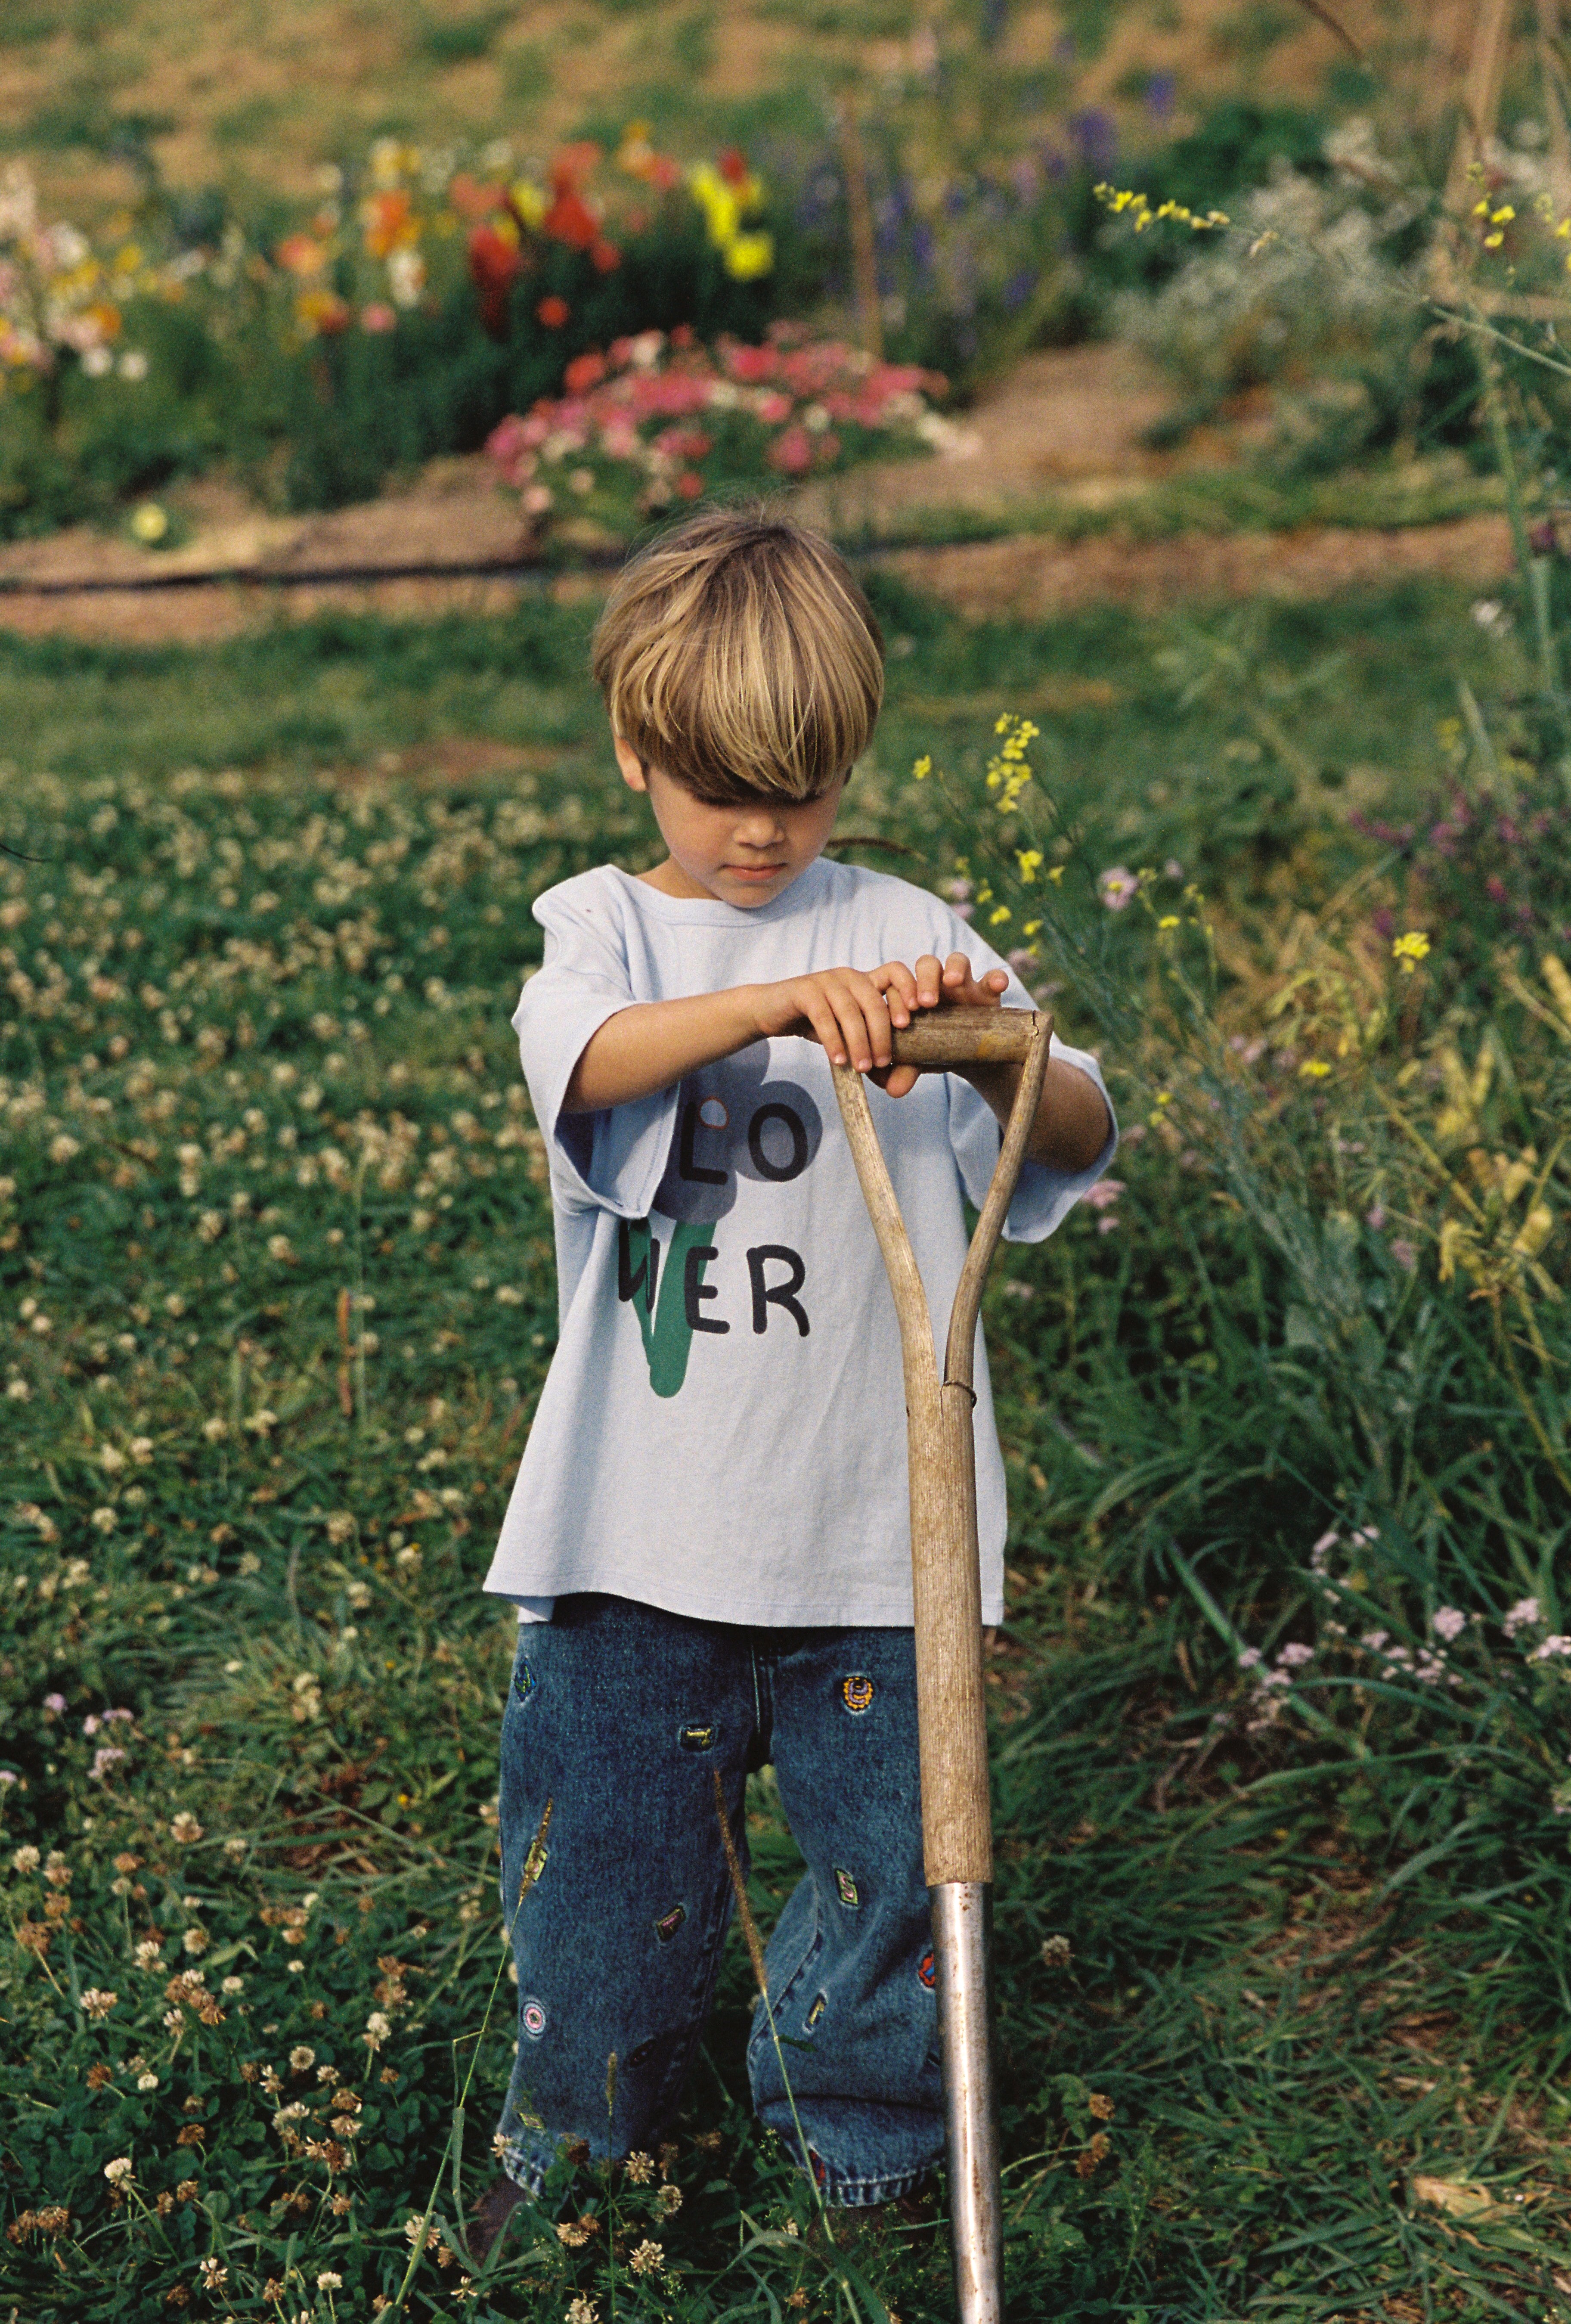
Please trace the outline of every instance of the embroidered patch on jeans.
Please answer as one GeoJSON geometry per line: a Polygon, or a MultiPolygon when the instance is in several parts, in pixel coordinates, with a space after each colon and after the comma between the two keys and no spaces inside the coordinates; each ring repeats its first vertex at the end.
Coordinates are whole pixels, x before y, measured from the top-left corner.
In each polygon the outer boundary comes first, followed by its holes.
{"type": "Polygon", "coordinates": [[[837,1867],[834,1870],[834,1877],[840,1900],[844,1906],[853,1909],[859,1905],[859,1893],[857,1882],[846,1869],[837,1867]]]}
{"type": "Polygon", "coordinates": [[[536,1997],[528,1996],[521,2003],[519,2013],[520,2030],[530,2039],[537,2040],[543,2035],[547,2021],[547,2014],[544,2005],[536,1997]]]}
{"type": "Polygon", "coordinates": [[[842,1681],[841,1691],[845,1707],[852,1715],[859,1715],[867,1711],[874,1700],[875,1689],[870,1678],[861,1674],[852,1674],[842,1681]]]}
{"type": "Polygon", "coordinates": [[[695,1721],[684,1725],[680,1731],[679,1741],[683,1750],[697,1753],[706,1752],[712,1748],[718,1738],[719,1729],[716,1724],[695,1721]]]}
{"type": "Polygon", "coordinates": [[[815,1997],[804,2021],[804,2033],[810,2034],[814,2032],[827,2007],[827,1995],[821,1990],[815,1997]]]}
{"type": "Polygon", "coordinates": [[[686,1914],[684,1905],[677,1903],[654,1923],[655,1932],[659,1942],[667,1943],[673,1939],[685,1921],[686,1914]]]}
{"type": "Polygon", "coordinates": [[[516,1665],[513,1681],[513,1692],[520,1703],[527,1702],[535,1689],[537,1682],[531,1667],[527,1659],[520,1658],[516,1665]]]}
{"type": "Polygon", "coordinates": [[[930,1947],[922,1957],[917,1970],[919,1980],[925,1988],[932,1990],[936,1987],[936,1963],[934,1951],[930,1947]]]}

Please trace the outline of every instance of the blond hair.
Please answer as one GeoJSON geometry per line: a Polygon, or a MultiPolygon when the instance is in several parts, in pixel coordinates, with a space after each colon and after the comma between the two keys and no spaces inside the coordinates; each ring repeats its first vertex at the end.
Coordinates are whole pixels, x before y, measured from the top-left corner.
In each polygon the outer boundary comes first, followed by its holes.
{"type": "Polygon", "coordinates": [[[591,663],[616,733],[645,762],[712,803],[736,803],[763,791],[800,800],[820,796],[846,774],[869,742],[883,695],[883,641],[877,620],[841,557],[825,540],[761,503],[704,512],[657,539],[622,568],[594,631],[591,663]]]}

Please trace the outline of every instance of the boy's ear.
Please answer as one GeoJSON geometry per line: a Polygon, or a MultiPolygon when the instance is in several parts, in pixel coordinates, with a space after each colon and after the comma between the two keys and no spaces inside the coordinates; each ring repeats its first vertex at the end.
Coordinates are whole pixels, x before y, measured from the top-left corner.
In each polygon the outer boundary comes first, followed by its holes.
{"type": "Polygon", "coordinates": [[[631,745],[622,736],[612,736],[619,767],[625,783],[635,792],[644,794],[648,791],[647,770],[644,763],[631,745]]]}

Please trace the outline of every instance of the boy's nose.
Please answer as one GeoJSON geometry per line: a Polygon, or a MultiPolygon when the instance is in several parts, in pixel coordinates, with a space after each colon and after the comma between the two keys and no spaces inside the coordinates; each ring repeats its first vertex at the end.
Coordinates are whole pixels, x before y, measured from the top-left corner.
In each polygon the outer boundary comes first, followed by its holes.
{"type": "Polygon", "coordinates": [[[778,844],[784,837],[784,828],[778,818],[770,812],[749,813],[740,820],[736,829],[736,837],[739,843],[757,848],[767,848],[778,844]]]}

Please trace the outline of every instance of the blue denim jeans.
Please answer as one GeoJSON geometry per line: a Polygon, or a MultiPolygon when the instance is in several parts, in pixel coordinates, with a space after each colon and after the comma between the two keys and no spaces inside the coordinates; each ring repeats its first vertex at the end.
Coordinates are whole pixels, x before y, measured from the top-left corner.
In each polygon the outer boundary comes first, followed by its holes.
{"type": "MultiPolygon", "coordinates": [[[[929,1906],[922,1859],[913,1633],[900,1628],[775,1630],[693,1619],[616,1598],[588,1594],[559,1598],[552,1623],[522,1627],[501,1740],[502,1897],[518,1970],[519,2052],[500,2126],[508,2175],[537,2193],[562,2139],[583,2140],[597,2157],[651,2144],[670,2119],[702,2033],[733,1901],[713,1793],[719,1770],[732,1833],[746,1863],[745,1775],[770,1761],[806,1871],[787,1902],[766,1951],[769,1996],[815,2173],[829,2202],[864,2206],[910,2191],[941,2157],[944,2142],[929,1906]],[[615,2116],[607,2119],[607,2061],[617,2056],[615,2116]],[[532,1849],[538,1876],[518,1899],[532,1849]]],[[[757,2114],[794,2148],[797,2141],[762,2005],[755,2009],[748,2066],[757,2114]]]]}

